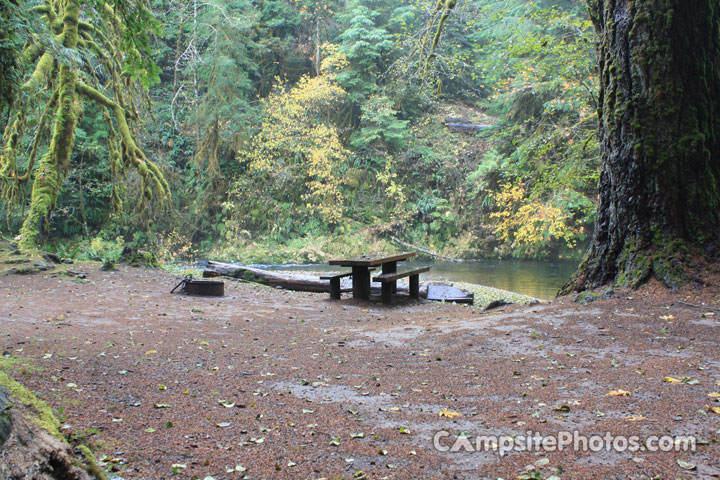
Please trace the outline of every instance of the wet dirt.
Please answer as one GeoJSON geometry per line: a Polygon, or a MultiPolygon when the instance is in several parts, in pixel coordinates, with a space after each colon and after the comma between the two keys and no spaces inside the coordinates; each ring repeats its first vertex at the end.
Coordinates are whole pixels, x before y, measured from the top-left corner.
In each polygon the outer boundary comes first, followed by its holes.
{"type": "Polygon", "coordinates": [[[720,391],[720,294],[717,287],[672,292],[654,283],[640,291],[617,292],[614,297],[584,305],[563,297],[551,303],[484,312],[469,307],[403,299],[391,307],[348,298],[333,302],[324,294],[285,291],[226,280],[226,298],[204,298],[168,294],[180,278],[165,272],[122,267],[117,272],[102,272],[94,265],[82,265],[88,280],[44,274],[0,277],[0,347],[8,355],[26,360],[41,369],[15,369],[13,375],[49,403],[62,421],[64,434],[80,436],[106,458],[107,468],[125,479],[204,478],[276,478],[509,479],[538,470],[544,479],[552,475],[565,479],[717,478],[720,473],[720,415],[707,408],[720,405],[711,393],[720,391]],[[438,431],[441,448],[464,436],[474,445],[476,436],[495,435],[499,444],[531,431],[547,436],[576,431],[583,435],[696,436],[696,452],[604,451],[513,451],[501,456],[490,442],[486,451],[438,451],[432,443],[438,431]],[[694,463],[695,470],[683,469],[676,460],[694,463]],[[609,396],[609,392],[626,389],[628,396],[609,396]],[[662,381],[668,375],[682,383],[662,381]]]}

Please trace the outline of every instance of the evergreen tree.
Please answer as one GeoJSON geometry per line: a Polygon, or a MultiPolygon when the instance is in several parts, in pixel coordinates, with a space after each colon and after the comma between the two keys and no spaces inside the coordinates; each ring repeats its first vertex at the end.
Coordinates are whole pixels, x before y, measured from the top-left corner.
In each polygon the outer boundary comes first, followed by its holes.
{"type": "Polygon", "coordinates": [[[673,286],[685,278],[683,260],[692,249],[701,248],[716,253],[720,236],[720,96],[720,5],[717,1],[641,0],[621,2],[599,0],[591,3],[591,15],[599,35],[598,54],[600,77],[599,117],[602,170],[599,187],[600,203],[593,239],[585,259],[563,291],[582,290],[614,282],[624,285],[637,286],[653,276],[673,286]]]}

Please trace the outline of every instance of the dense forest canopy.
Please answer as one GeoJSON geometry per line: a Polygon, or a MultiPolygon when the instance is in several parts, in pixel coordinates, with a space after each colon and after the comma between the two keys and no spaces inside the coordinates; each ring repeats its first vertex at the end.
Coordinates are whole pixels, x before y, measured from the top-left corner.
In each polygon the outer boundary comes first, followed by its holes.
{"type": "Polygon", "coordinates": [[[526,258],[578,257],[595,220],[598,161],[594,32],[582,1],[476,0],[449,3],[426,0],[256,0],[114,2],[2,1],[3,35],[0,52],[3,78],[0,171],[2,227],[6,234],[21,235],[26,245],[44,242],[66,254],[110,255],[124,245],[149,246],[171,258],[201,252],[237,260],[318,261],[334,253],[388,247],[393,238],[458,257],[511,256],[526,258]]]}

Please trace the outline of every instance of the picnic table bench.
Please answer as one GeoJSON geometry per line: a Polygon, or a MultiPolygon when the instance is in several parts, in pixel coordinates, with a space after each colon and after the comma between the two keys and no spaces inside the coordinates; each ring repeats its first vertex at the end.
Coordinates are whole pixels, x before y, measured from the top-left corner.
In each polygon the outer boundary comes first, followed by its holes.
{"type": "Polygon", "coordinates": [[[371,279],[370,275],[371,267],[381,266],[381,275],[376,276],[373,280],[382,284],[382,298],[384,303],[392,303],[392,295],[396,290],[396,283],[399,278],[410,277],[410,291],[412,296],[414,290],[416,299],[419,291],[419,274],[429,270],[429,266],[399,273],[397,269],[397,262],[417,256],[413,251],[396,254],[368,254],[353,258],[332,260],[328,263],[332,265],[350,267],[352,272],[325,276],[331,283],[331,298],[340,298],[340,278],[352,276],[352,289],[354,298],[369,299],[371,279]]]}
{"type": "MultiPolygon", "coordinates": [[[[344,272],[337,274],[320,275],[321,280],[330,280],[330,297],[333,299],[341,299],[341,289],[340,280],[346,277],[350,277],[353,275],[352,271],[350,272],[344,272]]],[[[374,268],[368,270],[373,272],[374,268]]]]}
{"type": "Polygon", "coordinates": [[[383,303],[388,304],[392,303],[392,296],[396,289],[396,281],[402,278],[409,277],[409,294],[411,298],[419,298],[419,274],[430,270],[430,267],[422,267],[414,269],[398,272],[381,274],[373,278],[373,281],[380,282],[382,285],[381,291],[383,303]]]}

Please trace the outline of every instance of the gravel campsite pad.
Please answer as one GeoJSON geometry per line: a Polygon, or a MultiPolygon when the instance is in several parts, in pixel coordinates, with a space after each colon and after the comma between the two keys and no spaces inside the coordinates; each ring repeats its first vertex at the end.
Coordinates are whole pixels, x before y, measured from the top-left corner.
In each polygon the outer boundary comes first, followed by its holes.
{"type": "Polygon", "coordinates": [[[390,307],[350,299],[330,301],[325,294],[291,292],[226,280],[225,298],[206,298],[168,294],[179,278],[166,272],[127,268],[103,273],[94,266],[83,266],[86,278],[41,274],[0,277],[0,346],[6,354],[24,362],[10,373],[53,407],[67,436],[92,447],[107,469],[124,478],[252,478],[382,478],[405,479],[547,478],[574,479],[619,478],[713,478],[720,475],[720,347],[720,313],[718,288],[672,292],[655,284],[638,291],[617,292],[587,304],[569,298],[532,306],[509,306],[489,312],[463,306],[404,300],[390,307]],[[571,449],[499,452],[511,438],[519,439],[529,431],[547,437],[576,432],[582,436],[695,437],[696,451],[575,451],[571,449]],[[498,437],[480,451],[473,451],[477,436],[498,437]],[[445,451],[460,438],[460,452],[445,451]]]}

